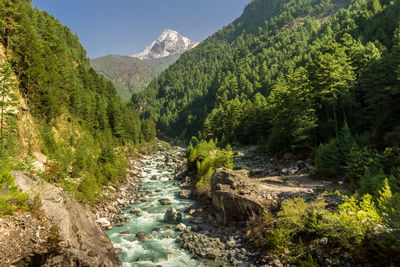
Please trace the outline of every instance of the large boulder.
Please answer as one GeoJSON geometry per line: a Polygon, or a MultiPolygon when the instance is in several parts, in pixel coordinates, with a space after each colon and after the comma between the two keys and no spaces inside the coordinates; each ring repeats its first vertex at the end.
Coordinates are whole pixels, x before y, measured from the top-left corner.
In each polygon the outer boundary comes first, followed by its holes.
{"type": "Polygon", "coordinates": [[[212,191],[216,191],[220,185],[224,185],[229,186],[229,188],[233,190],[237,189],[238,186],[240,182],[244,180],[243,176],[237,172],[233,171],[229,169],[221,168],[223,169],[217,169],[212,176],[211,181],[211,185],[212,191]]]}
{"type": "Polygon", "coordinates": [[[166,212],[164,216],[164,221],[167,223],[172,223],[177,224],[181,222],[182,218],[182,213],[180,211],[173,208],[169,208],[166,212]]]}
{"type": "Polygon", "coordinates": [[[35,255],[31,254],[14,261],[15,265],[20,266],[33,266],[38,263],[37,260],[40,259],[40,266],[120,266],[122,265],[116,254],[111,241],[103,231],[96,223],[95,215],[86,209],[65,193],[62,189],[50,184],[39,177],[16,171],[12,173],[15,179],[15,184],[24,192],[28,192],[33,196],[37,195],[42,203],[43,216],[48,219],[57,231],[53,233],[53,237],[56,241],[53,248],[49,248],[49,251],[40,255],[35,255]],[[56,232],[57,238],[54,237],[56,232]]]}
{"type": "Polygon", "coordinates": [[[243,194],[242,188],[246,183],[246,177],[234,171],[227,169],[217,169],[214,173],[211,178],[212,198],[212,202],[216,218],[218,224],[222,225],[226,225],[232,222],[247,221],[251,220],[256,221],[260,220],[264,211],[263,205],[257,200],[249,196],[243,194]]]}

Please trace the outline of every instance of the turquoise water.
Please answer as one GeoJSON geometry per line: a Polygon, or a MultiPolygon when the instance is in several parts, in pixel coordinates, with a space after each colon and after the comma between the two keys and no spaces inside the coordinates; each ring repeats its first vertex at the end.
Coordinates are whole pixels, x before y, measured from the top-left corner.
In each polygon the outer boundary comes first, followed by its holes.
{"type": "MultiPolygon", "coordinates": [[[[118,255],[125,266],[148,266],[154,267],[159,265],[164,267],[171,266],[207,266],[197,260],[192,258],[192,255],[180,249],[178,244],[175,242],[175,238],[179,236],[180,232],[175,231],[175,225],[171,228],[171,224],[166,224],[163,220],[165,212],[168,208],[173,207],[182,211],[194,201],[181,199],[177,196],[179,189],[175,180],[168,180],[174,175],[170,172],[157,169],[157,163],[165,158],[160,156],[147,165],[141,168],[145,177],[141,180],[139,192],[147,195],[140,198],[138,203],[131,206],[131,208],[138,208],[142,210],[140,218],[133,214],[129,214],[129,209],[123,217],[129,217],[130,221],[121,227],[113,225],[113,229],[107,231],[108,235],[113,242],[115,248],[119,248],[124,251],[118,255]],[[152,239],[142,242],[137,241],[135,235],[139,232],[144,232],[151,235],[152,239]],[[173,204],[164,206],[159,203],[158,199],[170,199],[173,204]],[[154,175],[161,175],[161,180],[149,180],[154,175]],[[160,228],[160,231],[151,231],[155,228],[160,228]],[[140,202],[140,200],[146,200],[149,202],[140,202]],[[121,232],[131,232],[129,233],[121,234],[121,232]]],[[[183,219],[183,223],[190,225],[187,219],[183,219]]]]}

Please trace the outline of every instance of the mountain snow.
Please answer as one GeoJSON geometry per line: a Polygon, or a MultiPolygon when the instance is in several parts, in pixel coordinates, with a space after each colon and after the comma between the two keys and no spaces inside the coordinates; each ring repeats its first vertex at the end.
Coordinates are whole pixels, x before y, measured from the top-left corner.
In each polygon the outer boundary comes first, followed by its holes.
{"type": "Polygon", "coordinates": [[[198,43],[188,38],[181,35],[176,31],[167,29],[149,46],[142,52],[132,56],[141,59],[153,59],[166,57],[171,55],[184,53],[184,52],[193,48],[198,45],[198,43]]]}

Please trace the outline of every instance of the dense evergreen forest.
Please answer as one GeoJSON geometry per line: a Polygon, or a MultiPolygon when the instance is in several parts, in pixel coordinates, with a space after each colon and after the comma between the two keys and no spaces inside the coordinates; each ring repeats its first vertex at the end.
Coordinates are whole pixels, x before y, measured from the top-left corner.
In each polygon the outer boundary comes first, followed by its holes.
{"type": "Polygon", "coordinates": [[[48,162],[42,176],[61,185],[72,194],[83,200],[93,200],[101,195],[101,185],[125,177],[126,151],[139,143],[152,140],[155,135],[154,126],[151,121],[141,122],[131,103],[127,106],[121,102],[113,85],[93,70],[78,37],[72,34],[70,30],[46,12],[33,8],[30,0],[1,0],[0,5],[0,41],[4,47],[6,57],[1,66],[2,73],[1,88],[1,136],[0,149],[2,167],[32,169],[33,153],[38,151],[48,157],[48,162]],[[2,112],[11,110],[13,106],[18,106],[18,95],[28,104],[21,112],[2,112]],[[22,112],[27,112],[33,116],[27,124],[22,123],[25,117],[22,112]],[[22,138],[27,139],[28,144],[23,144],[22,138]],[[34,133],[37,129],[38,135],[36,139],[34,133]],[[25,125],[35,125],[31,129],[25,125]],[[23,132],[31,136],[23,136],[23,132]]]}
{"type": "Polygon", "coordinates": [[[256,0],[249,4],[241,17],[209,38],[196,48],[183,55],[179,61],[153,81],[144,92],[132,98],[135,103],[145,108],[142,117],[154,119],[161,133],[170,137],[188,138],[194,135],[203,138],[214,136],[223,143],[232,142],[258,144],[271,153],[290,151],[310,151],[322,144],[316,153],[321,157],[321,174],[332,176],[343,174],[346,165],[345,158],[353,158],[356,154],[359,158],[377,161],[375,153],[380,150],[384,166],[376,167],[374,173],[382,170],[388,174],[398,175],[398,167],[400,126],[399,107],[399,60],[400,38],[399,21],[400,1],[363,0],[349,1],[323,0],[289,1],[290,2],[256,0]],[[332,143],[341,141],[344,134],[348,140],[348,148],[340,150],[332,143]],[[388,167],[384,156],[391,158],[391,163],[388,167]]]}

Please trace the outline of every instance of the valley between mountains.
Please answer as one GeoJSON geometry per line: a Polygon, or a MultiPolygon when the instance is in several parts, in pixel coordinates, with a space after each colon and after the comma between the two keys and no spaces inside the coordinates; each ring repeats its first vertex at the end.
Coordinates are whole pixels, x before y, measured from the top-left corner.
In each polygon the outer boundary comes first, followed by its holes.
{"type": "Polygon", "coordinates": [[[27,0],[0,0],[0,266],[340,266],[400,266],[400,65],[400,1],[380,0],[251,0],[240,17],[199,43],[172,30],[166,30],[141,53],[134,55],[110,55],[90,60],[77,35],[50,14],[36,8],[27,0]]]}

